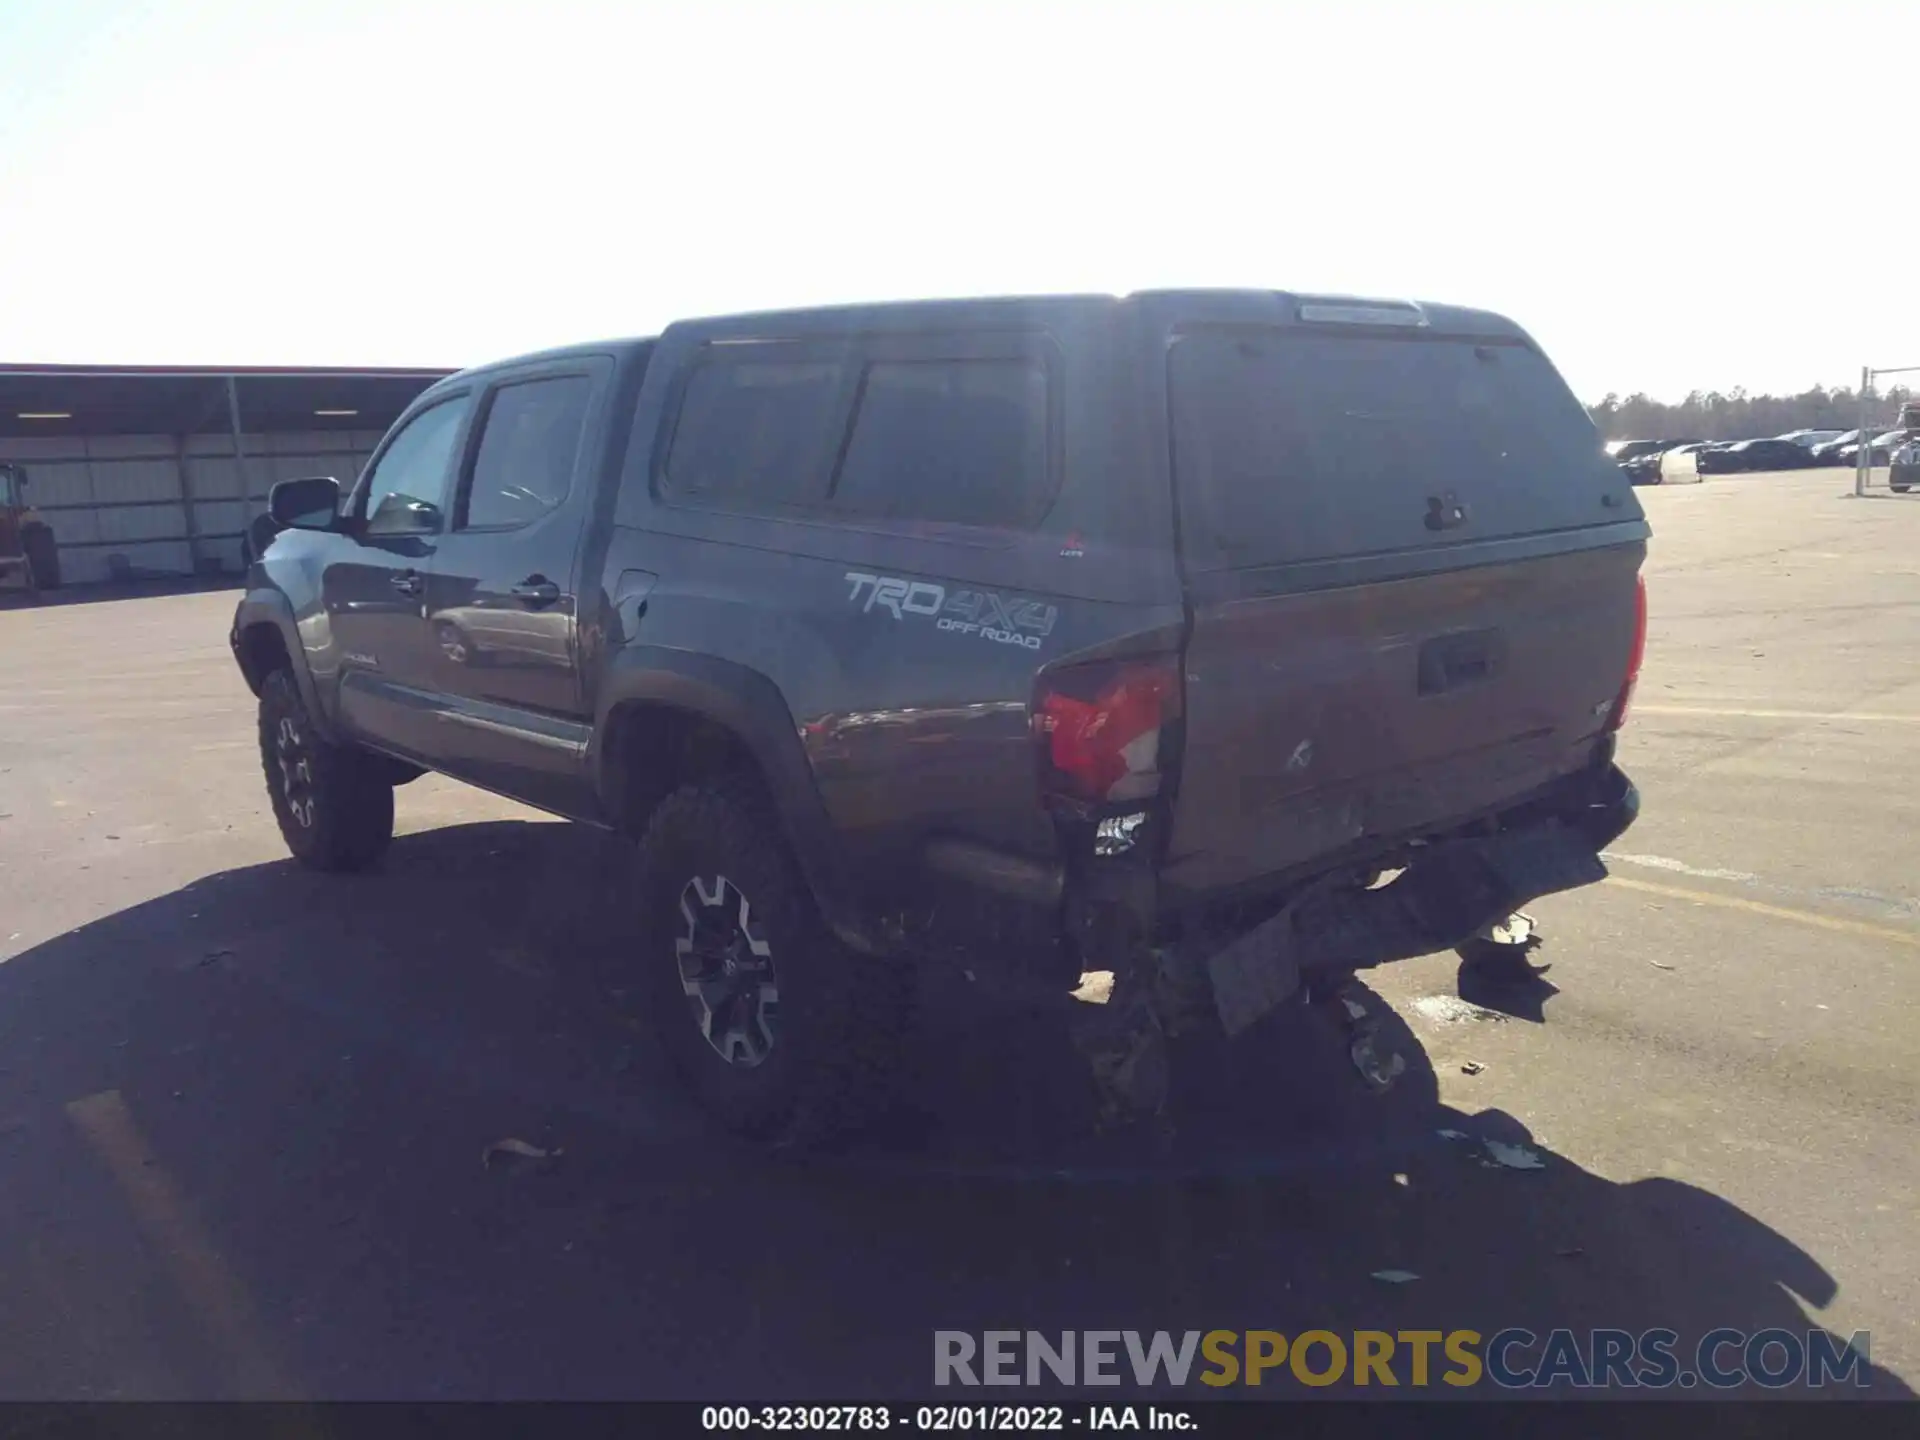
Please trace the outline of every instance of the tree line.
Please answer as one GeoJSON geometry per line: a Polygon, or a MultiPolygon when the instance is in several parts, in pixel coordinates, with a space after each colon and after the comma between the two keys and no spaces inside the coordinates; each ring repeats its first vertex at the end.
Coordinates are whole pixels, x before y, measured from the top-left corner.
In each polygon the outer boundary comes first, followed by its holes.
{"type": "MultiPolygon", "coordinates": [[[[1727,440],[1771,436],[1799,429],[1851,430],[1859,424],[1860,394],[1855,389],[1815,387],[1797,395],[1752,395],[1738,386],[1727,393],[1694,391],[1677,403],[1657,401],[1641,392],[1622,397],[1612,392],[1588,410],[1605,439],[1680,439],[1727,440]]],[[[1883,391],[1868,390],[1869,413],[1875,425],[1892,426],[1903,402],[1914,397],[1910,387],[1897,385],[1883,391]]]]}

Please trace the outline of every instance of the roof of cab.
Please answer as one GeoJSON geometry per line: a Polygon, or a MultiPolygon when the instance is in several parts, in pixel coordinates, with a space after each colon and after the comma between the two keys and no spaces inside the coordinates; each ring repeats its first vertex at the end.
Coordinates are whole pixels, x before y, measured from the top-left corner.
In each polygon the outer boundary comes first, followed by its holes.
{"type": "Polygon", "coordinates": [[[1526,339],[1525,332],[1507,318],[1484,310],[1395,299],[1249,289],[1144,290],[1126,295],[1073,294],[897,301],[689,318],[671,323],[659,337],[634,337],[564,346],[481,364],[449,376],[432,387],[430,394],[511,367],[592,355],[621,355],[662,340],[694,335],[708,339],[770,339],[927,328],[931,326],[989,328],[1082,318],[1100,312],[1134,308],[1166,326],[1217,323],[1297,325],[1302,304],[1418,308],[1430,329],[1451,333],[1526,339]]]}
{"type": "Polygon", "coordinates": [[[618,357],[654,343],[655,337],[630,337],[561,346],[485,362],[445,376],[432,387],[428,395],[481,378],[505,369],[578,358],[599,356],[618,357]]]}
{"type": "Polygon", "coordinates": [[[676,321],[662,335],[667,339],[691,330],[712,339],[759,339],[943,326],[990,327],[1079,318],[1101,310],[1136,309],[1170,324],[1221,322],[1301,325],[1298,309],[1305,304],[1408,308],[1414,302],[1430,328],[1455,333],[1523,338],[1524,332],[1510,320],[1489,311],[1403,300],[1249,289],[1148,290],[1123,296],[1082,294],[901,301],[753,313],[676,321]]]}

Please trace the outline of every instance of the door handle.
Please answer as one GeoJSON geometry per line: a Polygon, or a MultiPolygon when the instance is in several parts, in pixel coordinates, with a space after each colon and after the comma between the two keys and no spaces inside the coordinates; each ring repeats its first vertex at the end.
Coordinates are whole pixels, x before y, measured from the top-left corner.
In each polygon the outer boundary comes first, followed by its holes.
{"type": "Polygon", "coordinates": [[[556,583],[543,579],[529,578],[529,580],[513,586],[510,593],[517,599],[536,605],[550,604],[560,598],[560,588],[556,583]]]}
{"type": "Polygon", "coordinates": [[[418,596],[422,589],[422,579],[417,571],[407,570],[390,575],[390,584],[396,591],[409,596],[418,596]]]}

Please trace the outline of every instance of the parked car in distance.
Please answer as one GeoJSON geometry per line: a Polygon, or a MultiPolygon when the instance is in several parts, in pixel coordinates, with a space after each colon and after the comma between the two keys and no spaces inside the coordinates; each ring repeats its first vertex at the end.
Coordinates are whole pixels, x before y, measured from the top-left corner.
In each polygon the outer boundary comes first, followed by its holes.
{"type": "Polygon", "coordinates": [[[728,1124],[753,1134],[818,1135],[901,1054],[917,970],[972,955],[967,976],[1066,996],[1092,968],[1114,972],[1114,1024],[1156,1004],[1166,976],[1211,1000],[1228,1035],[1294,995],[1333,997],[1357,969],[1453,948],[1486,970],[1481,937],[1528,900],[1605,879],[1598,855],[1634,821],[1639,797],[1614,759],[1645,645],[1647,520],[1572,393],[1518,325],[1482,311],[1254,290],[884,305],[675,323],[659,337],[580,346],[460,372],[414,399],[352,486],[325,477],[280,481],[269,502],[280,531],[251,569],[229,640],[257,709],[268,804],[292,855],[318,871],[374,865],[393,837],[395,788],[431,769],[626,837],[633,853],[605,900],[618,936],[597,970],[607,1002],[654,1025],[695,1088],[728,1124]]]}
{"type": "Polygon", "coordinates": [[[1662,453],[1658,458],[1657,475],[1650,483],[1666,484],[1681,483],[1697,483],[1700,477],[1699,454],[1712,446],[1713,442],[1696,441],[1677,446],[1662,453]]]}
{"type": "MultiPolygon", "coordinates": [[[[1877,467],[1890,464],[1892,448],[1904,438],[1904,432],[1894,428],[1875,435],[1870,442],[1870,465],[1877,467]]],[[[1851,468],[1857,466],[1861,445],[1856,441],[1843,446],[1838,450],[1832,463],[1851,468]]]]}
{"type": "Polygon", "coordinates": [[[1791,441],[1769,438],[1758,438],[1705,448],[1697,454],[1700,473],[1724,473],[1770,471],[1805,468],[1813,463],[1807,451],[1791,441]]]}
{"type": "Polygon", "coordinates": [[[1775,438],[1791,442],[1811,451],[1815,446],[1840,438],[1845,432],[1832,429],[1799,429],[1783,433],[1775,438]]]}
{"type": "Polygon", "coordinates": [[[1920,417],[1916,417],[1915,428],[1903,432],[1903,440],[1890,454],[1890,488],[1897,493],[1905,493],[1920,486],[1920,417]]]}
{"type": "Polygon", "coordinates": [[[1616,442],[1620,448],[1612,453],[1616,463],[1634,484],[1658,483],[1660,457],[1667,451],[1677,446],[1694,442],[1684,439],[1662,439],[1621,442],[1616,442]]]}
{"type": "Polygon", "coordinates": [[[1662,442],[1655,440],[1615,440],[1605,443],[1604,450],[1607,456],[1616,463],[1622,463],[1658,448],[1662,442]]]}
{"type": "Polygon", "coordinates": [[[1619,440],[1608,442],[1604,448],[1606,455],[1625,473],[1631,473],[1626,469],[1630,463],[1650,454],[1657,454],[1665,442],[1658,440],[1619,440]]]}
{"type": "Polygon", "coordinates": [[[1841,449],[1858,438],[1859,430],[1848,430],[1829,440],[1818,443],[1812,447],[1810,452],[1817,463],[1824,465],[1835,465],[1839,463],[1836,457],[1841,449]]]}
{"type": "MultiPolygon", "coordinates": [[[[1844,434],[1812,448],[1812,457],[1822,465],[1853,465],[1860,449],[1860,430],[1848,430],[1844,434]]],[[[1894,444],[1905,431],[1902,426],[1894,426],[1889,430],[1870,430],[1877,454],[1884,445],[1894,444]]],[[[1873,465],[1885,465],[1885,459],[1878,459],[1873,465]]]]}

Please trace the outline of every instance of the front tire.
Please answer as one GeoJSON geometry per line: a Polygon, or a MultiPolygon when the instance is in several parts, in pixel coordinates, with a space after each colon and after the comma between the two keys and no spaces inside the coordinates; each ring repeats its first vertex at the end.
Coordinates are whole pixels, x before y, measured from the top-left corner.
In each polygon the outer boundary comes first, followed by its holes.
{"type": "Polygon", "coordinates": [[[318,735],[289,670],[278,669],[266,676],[259,699],[259,740],[262,762],[274,816],[288,848],[296,860],[313,869],[332,872],[361,870],[381,858],[392,838],[394,822],[393,790],[376,757],[326,742],[318,735]]]}
{"type": "Polygon", "coordinates": [[[755,1137],[781,1136],[805,1146],[847,1129],[874,1110],[900,1053],[913,988],[905,964],[856,955],[836,939],[821,920],[767,802],[750,779],[733,778],[680,789],[654,810],[639,848],[639,945],[619,963],[640,968],[636,980],[664,1044],[704,1105],[731,1129],[755,1137]]]}

